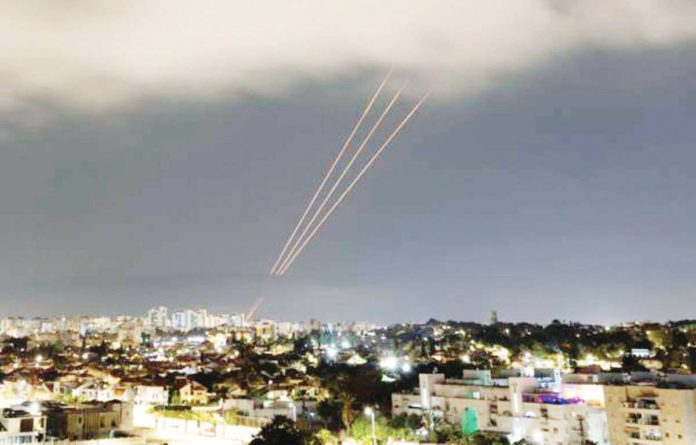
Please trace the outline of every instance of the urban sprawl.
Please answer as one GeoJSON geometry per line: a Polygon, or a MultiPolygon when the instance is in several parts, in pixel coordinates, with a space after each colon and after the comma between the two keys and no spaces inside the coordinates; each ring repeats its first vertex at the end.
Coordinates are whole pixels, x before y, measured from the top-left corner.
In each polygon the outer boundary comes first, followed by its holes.
{"type": "Polygon", "coordinates": [[[500,322],[494,312],[486,323],[429,320],[425,323],[380,326],[370,323],[291,322],[257,319],[255,307],[247,313],[219,314],[202,309],[173,311],[157,306],[143,316],[26,318],[8,317],[0,320],[1,347],[0,364],[0,444],[32,443],[137,444],[151,443],[240,444],[385,444],[430,443],[473,444],[597,445],[696,444],[696,320],[661,323],[641,322],[604,326],[555,321],[546,325],[500,322]]]}

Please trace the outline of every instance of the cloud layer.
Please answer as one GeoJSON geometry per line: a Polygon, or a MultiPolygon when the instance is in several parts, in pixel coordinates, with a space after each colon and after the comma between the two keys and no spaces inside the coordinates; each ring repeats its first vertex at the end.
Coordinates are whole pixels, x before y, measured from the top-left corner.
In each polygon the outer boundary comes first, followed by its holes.
{"type": "Polygon", "coordinates": [[[565,53],[587,47],[631,50],[683,44],[696,38],[696,3],[691,0],[415,0],[295,0],[290,2],[219,0],[126,0],[122,1],[76,0],[61,2],[6,0],[0,4],[0,108],[13,108],[30,101],[49,101],[64,106],[99,109],[128,106],[155,98],[214,100],[248,94],[276,94],[301,82],[323,82],[377,72],[391,65],[414,78],[420,87],[434,88],[440,97],[460,95],[485,88],[501,76],[544,64],[565,53]]]}

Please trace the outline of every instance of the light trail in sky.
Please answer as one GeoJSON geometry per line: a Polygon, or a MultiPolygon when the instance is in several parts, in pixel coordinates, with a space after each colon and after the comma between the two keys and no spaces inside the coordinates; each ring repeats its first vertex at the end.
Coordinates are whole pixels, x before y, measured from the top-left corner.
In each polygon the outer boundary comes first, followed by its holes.
{"type": "Polygon", "coordinates": [[[406,85],[405,83],[392,97],[357,149],[336,180],[329,191],[324,198],[312,217],[306,224],[302,232],[296,239],[292,247],[286,257],[277,270],[283,270],[288,261],[292,256],[308,232],[334,194],[356,161],[360,156],[365,148],[369,143],[377,130],[378,130],[401,95],[406,85]]]}
{"type": "Polygon", "coordinates": [[[389,136],[376,151],[348,186],[335,201],[299,246],[290,253],[277,273],[278,276],[285,274],[300,254],[335,210],[347,196],[367,171],[396,136],[414,115],[423,104],[430,93],[426,93],[412,108],[401,121],[389,136]]]}
{"type": "Polygon", "coordinates": [[[385,77],[365,107],[361,115],[350,132],[337,156],[332,163],[314,194],[308,203],[303,213],[296,224],[272,267],[270,272],[272,275],[276,273],[281,261],[285,255],[288,248],[295,237],[314,204],[319,196],[325,185],[331,175],[345,152],[350,145],[358,130],[369,113],[377,99],[383,90],[392,74],[392,70],[390,70],[385,77]]]}

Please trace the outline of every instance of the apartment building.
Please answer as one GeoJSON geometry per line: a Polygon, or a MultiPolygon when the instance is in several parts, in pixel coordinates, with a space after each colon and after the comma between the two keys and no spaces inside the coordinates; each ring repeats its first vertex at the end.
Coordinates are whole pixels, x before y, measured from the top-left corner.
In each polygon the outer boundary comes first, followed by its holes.
{"type": "Polygon", "coordinates": [[[39,411],[38,408],[34,409],[33,408],[25,409],[22,406],[21,409],[5,408],[0,414],[0,445],[8,444],[29,443],[38,443],[42,441],[45,435],[46,419],[39,411]]]}
{"type": "Polygon", "coordinates": [[[696,388],[674,383],[659,385],[650,383],[646,384],[611,385],[603,387],[609,427],[609,434],[612,445],[696,445],[696,388]]]}
{"type": "Polygon", "coordinates": [[[609,444],[607,429],[606,413],[603,408],[603,393],[600,385],[579,383],[565,384],[558,378],[510,377],[492,379],[490,371],[465,371],[462,379],[446,379],[444,374],[419,374],[419,386],[413,393],[392,394],[392,411],[393,415],[417,413],[436,416],[451,424],[465,424],[474,430],[501,433],[514,441],[525,439],[539,445],[580,445],[590,441],[600,445],[609,444]]]}
{"type": "Polygon", "coordinates": [[[131,404],[118,401],[112,401],[104,403],[96,402],[68,408],[60,407],[55,407],[46,411],[47,416],[46,429],[48,435],[53,438],[73,440],[87,440],[111,437],[117,431],[127,431],[132,428],[133,412],[131,404]]]}
{"type": "Polygon", "coordinates": [[[168,327],[170,323],[169,322],[169,313],[168,308],[163,306],[158,307],[149,309],[145,318],[146,322],[149,326],[161,328],[168,327]]]}
{"type": "Polygon", "coordinates": [[[136,404],[159,405],[166,405],[169,400],[169,392],[166,387],[158,385],[136,385],[134,388],[134,401],[136,404]]]}

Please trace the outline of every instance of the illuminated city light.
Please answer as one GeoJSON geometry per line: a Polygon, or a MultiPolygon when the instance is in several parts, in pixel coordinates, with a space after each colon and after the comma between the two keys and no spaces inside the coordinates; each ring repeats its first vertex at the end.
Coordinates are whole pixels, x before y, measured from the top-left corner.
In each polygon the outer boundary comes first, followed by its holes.
{"type": "Polygon", "coordinates": [[[338,355],[338,351],[334,345],[330,345],[326,350],[326,354],[331,360],[336,359],[338,355]]]}
{"type": "Polygon", "coordinates": [[[389,356],[381,359],[379,364],[381,368],[389,371],[393,371],[397,369],[399,364],[397,358],[393,356],[389,356]]]}

